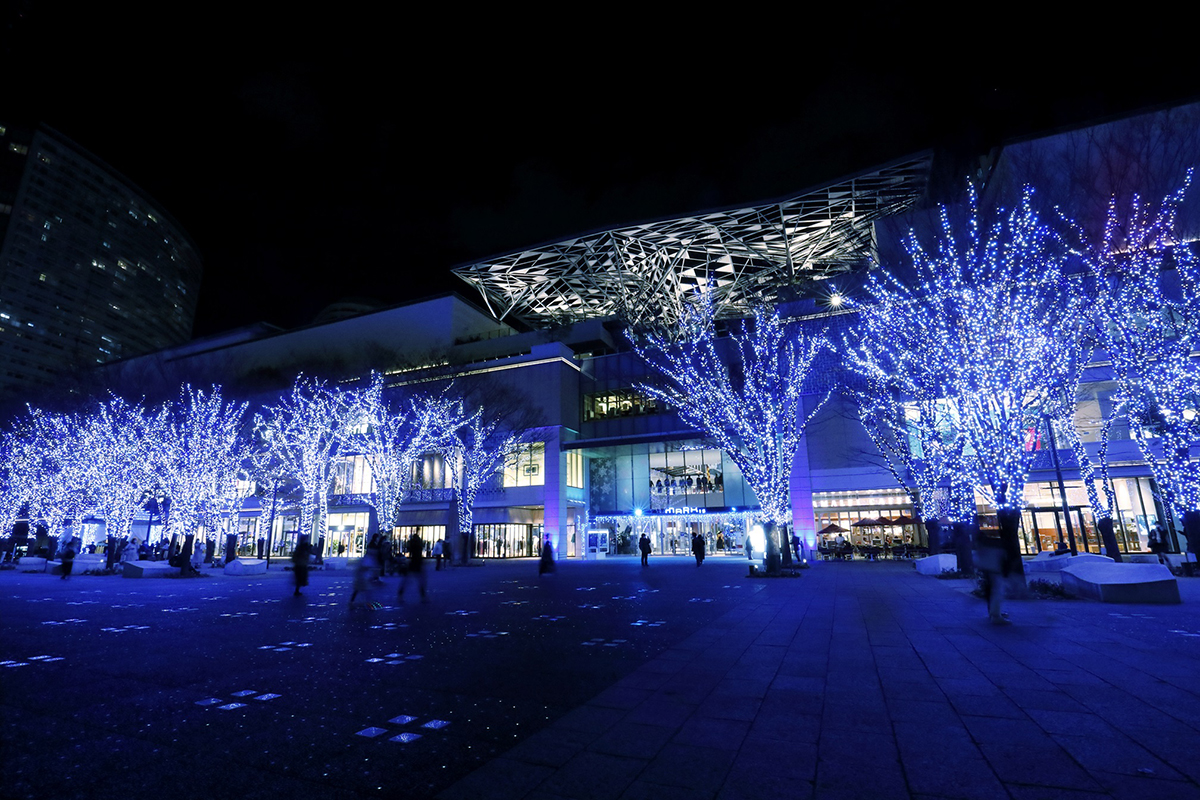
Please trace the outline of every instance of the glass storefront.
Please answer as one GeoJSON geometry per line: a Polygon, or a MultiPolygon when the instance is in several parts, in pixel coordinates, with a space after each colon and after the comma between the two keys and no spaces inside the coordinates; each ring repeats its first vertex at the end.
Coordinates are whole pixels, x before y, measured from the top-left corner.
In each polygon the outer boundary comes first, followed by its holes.
{"type": "MultiPolygon", "coordinates": [[[[898,489],[881,489],[866,491],[849,491],[813,493],[815,530],[819,532],[834,526],[841,529],[842,537],[856,547],[883,547],[901,543],[924,547],[928,544],[924,528],[916,521],[905,523],[901,518],[912,520],[913,510],[911,501],[906,492],[898,489]]],[[[839,530],[817,536],[817,546],[825,546],[835,541],[839,530]]]]}
{"type": "Polygon", "coordinates": [[[591,508],[598,514],[632,514],[635,508],[648,513],[673,509],[703,509],[756,508],[758,503],[736,466],[721,450],[705,446],[704,441],[686,440],[607,447],[589,451],[589,498],[591,508]]]}
{"type": "Polygon", "coordinates": [[[475,557],[488,558],[530,557],[539,554],[539,544],[545,526],[539,525],[505,523],[507,524],[482,524],[474,526],[475,540],[475,557]]]}

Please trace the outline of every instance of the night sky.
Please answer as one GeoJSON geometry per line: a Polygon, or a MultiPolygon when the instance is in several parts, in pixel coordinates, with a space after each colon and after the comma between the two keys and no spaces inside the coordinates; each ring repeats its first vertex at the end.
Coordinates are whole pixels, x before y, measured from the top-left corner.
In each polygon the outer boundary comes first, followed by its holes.
{"type": "Polygon", "coordinates": [[[596,229],[786,197],[819,183],[933,146],[964,154],[1019,136],[1187,97],[1200,90],[1187,71],[1151,82],[1083,70],[1073,57],[1016,70],[1015,55],[989,45],[963,60],[964,40],[928,34],[929,20],[866,15],[814,31],[786,18],[706,18],[693,10],[684,21],[648,21],[608,10],[608,20],[485,16],[460,5],[370,18],[361,8],[328,6],[305,17],[265,14],[234,5],[197,4],[194,14],[166,5],[91,8],[12,0],[0,12],[5,81],[0,112],[10,122],[44,122],[66,134],[142,187],[182,224],[200,248],[206,269],[194,334],[200,336],[261,320],[285,327],[306,324],[326,303],[347,297],[392,304],[455,288],[472,298],[475,291],[448,273],[453,266],[596,229]]]}

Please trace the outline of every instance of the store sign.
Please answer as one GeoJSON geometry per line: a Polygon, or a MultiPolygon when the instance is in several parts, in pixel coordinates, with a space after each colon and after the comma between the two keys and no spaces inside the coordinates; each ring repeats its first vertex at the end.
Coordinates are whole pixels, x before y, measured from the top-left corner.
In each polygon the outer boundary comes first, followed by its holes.
{"type": "Polygon", "coordinates": [[[693,507],[684,506],[680,507],[672,507],[660,509],[653,509],[643,513],[649,516],[666,515],[666,516],[679,515],[725,514],[734,512],[738,509],[731,507],[693,507]]]}

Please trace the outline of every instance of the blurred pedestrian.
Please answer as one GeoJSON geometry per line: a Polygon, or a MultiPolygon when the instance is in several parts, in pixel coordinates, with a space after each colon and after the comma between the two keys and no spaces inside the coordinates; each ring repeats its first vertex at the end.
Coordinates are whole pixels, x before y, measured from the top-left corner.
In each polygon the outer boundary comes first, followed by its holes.
{"type": "Polygon", "coordinates": [[[131,563],[137,561],[139,557],[139,540],[134,536],[125,546],[121,552],[121,561],[131,563]]]}
{"type": "Polygon", "coordinates": [[[415,576],[422,602],[427,602],[427,578],[424,572],[423,565],[425,554],[425,545],[420,536],[414,531],[408,541],[408,568],[402,577],[398,592],[398,601],[402,603],[408,579],[415,576]]]}
{"type": "Polygon", "coordinates": [[[1007,553],[1000,538],[981,534],[977,537],[974,558],[976,567],[983,573],[983,588],[988,608],[988,617],[991,623],[997,625],[1006,625],[1010,623],[1001,608],[1003,599],[1005,579],[1009,576],[1009,561],[1007,553]]]}
{"type": "Polygon", "coordinates": [[[556,567],[554,557],[553,549],[550,536],[546,535],[543,542],[539,562],[539,575],[541,575],[554,572],[556,567]]]}
{"type": "Polygon", "coordinates": [[[650,538],[644,533],[639,537],[639,549],[641,553],[641,566],[648,566],[648,557],[652,551],[650,538]]]}
{"type": "Polygon", "coordinates": [[[695,533],[692,539],[692,551],[695,557],[697,568],[701,565],[705,557],[706,543],[703,537],[699,533],[695,533]]]}
{"type": "Polygon", "coordinates": [[[433,546],[433,556],[435,559],[435,571],[440,571],[442,568],[442,562],[445,543],[445,539],[438,539],[433,546]]]}
{"type": "Polygon", "coordinates": [[[64,580],[68,579],[73,569],[73,562],[75,555],[75,541],[72,539],[68,539],[60,551],[61,577],[64,580]]]}
{"type": "Polygon", "coordinates": [[[297,544],[292,555],[293,575],[295,587],[293,596],[301,596],[301,588],[308,586],[309,562],[312,549],[306,534],[301,534],[298,538],[297,544]]]}

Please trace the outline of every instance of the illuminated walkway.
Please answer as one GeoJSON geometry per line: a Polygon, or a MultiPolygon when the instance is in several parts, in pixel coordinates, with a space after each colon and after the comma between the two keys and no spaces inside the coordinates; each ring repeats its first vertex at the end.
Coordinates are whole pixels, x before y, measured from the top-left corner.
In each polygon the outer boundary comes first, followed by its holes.
{"type": "Polygon", "coordinates": [[[900,798],[1200,798],[1200,580],[1181,580],[1185,606],[1106,606],[1078,601],[1034,600],[1009,604],[1012,627],[987,625],[982,601],[969,595],[970,583],[919,577],[901,564],[822,563],[799,580],[759,581],[762,588],[719,618],[440,795],[444,798],[900,798]]]}
{"type": "Polygon", "coordinates": [[[430,603],[395,603],[397,578],[389,578],[374,598],[383,607],[348,609],[349,573],[315,572],[305,598],[293,598],[288,575],[145,580],[0,572],[0,798],[330,798],[656,798],[1200,798],[1200,578],[1181,581],[1184,606],[1130,608],[1067,600],[1011,603],[1012,627],[990,627],[968,583],[921,578],[905,563],[821,563],[796,580],[747,579],[744,559],[712,556],[698,569],[690,558],[653,556],[647,570],[633,557],[561,565],[557,575],[540,579],[533,559],[429,573],[430,603]]]}

